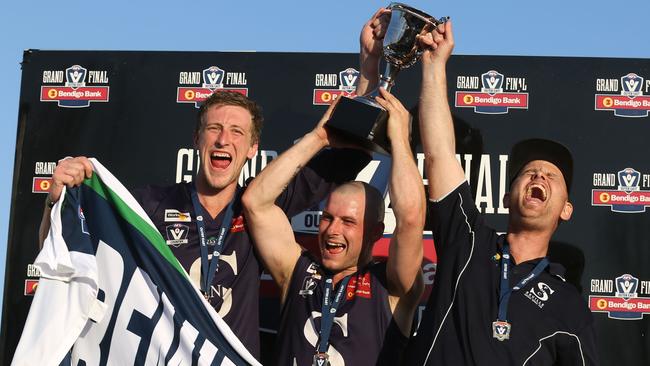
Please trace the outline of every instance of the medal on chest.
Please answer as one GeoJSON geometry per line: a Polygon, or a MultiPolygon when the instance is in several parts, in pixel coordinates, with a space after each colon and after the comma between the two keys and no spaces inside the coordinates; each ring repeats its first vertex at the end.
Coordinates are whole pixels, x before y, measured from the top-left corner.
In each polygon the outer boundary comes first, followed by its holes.
{"type": "Polygon", "coordinates": [[[313,361],[312,366],[330,366],[329,357],[327,353],[317,352],[316,353],[313,357],[313,361]]]}

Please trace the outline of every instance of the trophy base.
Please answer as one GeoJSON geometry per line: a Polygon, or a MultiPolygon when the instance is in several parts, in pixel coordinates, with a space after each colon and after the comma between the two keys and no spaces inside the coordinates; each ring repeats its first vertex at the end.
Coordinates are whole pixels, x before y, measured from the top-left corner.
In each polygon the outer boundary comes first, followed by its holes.
{"type": "Polygon", "coordinates": [[[353,99],[341,96],[342,100],[339,101],[326,126],[344,139],[352,143],[378,153],[389,155],[391,150],[386,128],[387,127],[388,113],[378,104],[371,99],[363,97],[353,99]]]}

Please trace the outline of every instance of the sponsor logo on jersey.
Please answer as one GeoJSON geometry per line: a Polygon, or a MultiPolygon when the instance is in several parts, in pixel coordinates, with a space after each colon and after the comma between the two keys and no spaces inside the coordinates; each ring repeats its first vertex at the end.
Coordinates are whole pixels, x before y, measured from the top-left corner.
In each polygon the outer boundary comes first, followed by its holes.
{"type": "Polygon", "coordinates": [[[319,73],[315,75],[315,87],[313,91],[313,105],[329,105],[341,95],[351,98],[354,98],[356,95],[355,91],[358,83],[360,73],[355,68],[348,68],[337,73],[319,73]]]}
{"type": "Polygon", "coordinates": [[[33,193],[48,193],[52,183],[52,178],[46,177],[33,177],[32,192],[33,193]]]}
{"type": "Polygon", "coordinates": [[[59,107],[68,108],[78,108],[89,107],[91,102],[109,102],[109,97],[108,74],[106,70],[88,70],[80,65],[73,65],[64,70],[47,70],[43,71],[43,85],[41,86],[40,97],[40,102],[57,102],[59,107]],[[60,84],[58,85],[47,85],[49,84],[60,84]]]}
{"type": "Polygon", "coordinates": [[[507,77],[495,70],[490,70],[479,76],[457,76],[457,80],[455,100],[455,106],[459,108],[473,108],[475,113],[488,114],[503,114],[508,113],[511,108],[518,109],[528,109],[529,97],[527,90],[526,79],[521,77],[507,77]]]}
{"type": "Polygon", "coordinates": [[[543,282],[538,282],[537,284],[532,286],[524,292],[524,296],[532,301],[536,305],[541,309],[544,307],[545,303],[549,300],[551,295],[555,292],[550,286],[543,282]]]}
{"type": "Polygon", "coordinates": [[[624,274],[614,279],[591,279],[591,292],[597,295],[589,295],[589,306],[592,312],[598,312],[607,313],[609,318],[621,320],[637,320],[642,319],[644,314],[650,314],[650,297],[640,295],[650,295],[650,280],[640,280],[636,277],[630,274],[624,274]],[[604,296],[598,295],[598,293],[609,294],[604,296]]]}
{"type": "Polygon", "coordinates": [[[164,216],[164,222],[191,222],[191,216],[189,212],[180,212],[179,210],[175,209],[165,209],[164,216]]]}
{"type": "Polygon", "coordinates": [[[26,279],[24,285],[24,296],[34,296],[35,293],[38,285],[39,281],[38,279],[26,279]]]}
{"type": "Polygon", "coordinates": [[[593,182],[594,186],[599,187],[613,187],[610,189],[592,189],[592,206],[609,206],[612,212],[627,213],[640,213],[645,212],[646,207],[650,206],[650,190],[644,190],[640,188],[650,188],[650,174],[643,174],[633,168],[629,167],[615,173],[594,173],[593,182]]]}
{"type": "Polygon", "coordinates": [[[366,274],[358,274],[354,277],[351,278],[347,286],[346,293],[347,299],[349,300],[355,297],[360,297],[369,299],[372,298],[371,285],[371,276],[369,272],[364,273],[366,274]]]}
{"type": "Polygon", "coordinates": [[[615,116],[620,117],[647,117],[650,110],[650,96],[646,95],[650,90],[650,80],[644,80],[644,78],[634,73],[629,73],[617,79],[615,78],[610,79],[606,78],[600,78],[596,79],[596,92],[616,92],[605,94],[595,94],[595,110],[613,111],[615,116]]]}
{"type": "Polygon", "coordinates": [[[189,227],[186,225],[177,223],[170,225],[166,226],[166,234],[167,238],[166,243],[174,247],[178,247],[181,245],[188,243],[188,237],[189,227]]]}
{"type": "Polygon", "coordinates": [[[231,233],[242,232],[245,230],[244,219],[242,215],[239,216],[233,219],[232,224],[230,230],[231,233]]]}
{"type": "Polygon", "coordinates": [[[248,95],[247,81],[245,72],[229,72],[224,70],[217,66],[210,66],[200,72],[198,71],[183,71],[179,73],[179,85],[177,88],[177,103],[193,103],[197,109],[200,107],[201,103],[216,91],[224,91],[241,93],[246,96],[248,95]]]}

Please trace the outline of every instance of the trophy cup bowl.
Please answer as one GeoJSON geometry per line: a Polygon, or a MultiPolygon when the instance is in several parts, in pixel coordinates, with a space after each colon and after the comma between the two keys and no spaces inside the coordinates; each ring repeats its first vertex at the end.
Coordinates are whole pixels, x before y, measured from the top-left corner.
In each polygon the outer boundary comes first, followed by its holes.
{"type": "Polygon", "coordinates": [[[374,99],[379,93],[379,87],[390,91],[400,70],[407,68],[416,63],[423,51],[419,46],[417,39],[418,35],[423,35],[433,30],[436,26],[445,22],[446,18],[437,19],[419,10],[400,3],[391,3],[388,7],[391,11],[390,21],[383,42],[383,50],[384,72],[380,75],[378,87],[366,95],[353,98],[342,97],[328,122],[327,126],[345,139],[376,152],[390,155],[390,142],[386,133],[387,113],[374,99]]]}

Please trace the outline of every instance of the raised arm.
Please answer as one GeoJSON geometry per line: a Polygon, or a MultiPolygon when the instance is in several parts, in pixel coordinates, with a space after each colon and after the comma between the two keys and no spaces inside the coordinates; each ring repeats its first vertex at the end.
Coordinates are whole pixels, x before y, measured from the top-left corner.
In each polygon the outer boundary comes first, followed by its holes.
{"type": "Polygon", "coordinates": [[[308,133],[299,141],[272,161],[251,183],[246,190],[242,198],[243,205],[248,227],[258,252],[267,269],[281,290],[281,300],[284,302],[293,270],[302,250],[300,246],[295,240],[294,234],[289,219],[282,210],[275,202],[292,179],[313,156],[330,143],[327,133],[323,126],[328,119],[335,103],[326,112],[314,130],[308,133]]]}
{"type": "Polygon", "coordinates": [[[51,205],[59,200],[64,186],[72,187],[80,185],[86,178],[90,178],[93,170],[90,162],[85,156],[80,157],[61,159],[53,172],[52,183],[46,201],[42,218],[39,229],[39,248],[41,248],[49,230],[51,224],[50,219],[51,205]]]}
{"type": "Polygon", "coordinates": [[[422,236],[425,219],[425,195],[421,176],[416,166],[409,144],[409,114],[397,98],[380,88],[381,97],[376,99],[389,113],[387,132],[391,142],[392,162],[389,183],[389,193],[396,222],[396,226],[389,247],[389,255],[387,265],[387,276],[389,295],[399,298],[406,296],[417,301],[421,295],[422,287],[421,273],[420,269],[423,255],[422,236]]]}
{"type": "Polygon", "coordinates": [[[425,36],[420,38],[420,42],[426,49],[422,57],[422,81],[419,111],[420,132],[425,156],[425,166],[429,187],[429,199],[438,200],[443,197],[465,180],[462,168],[455,156],[455,140],[453,122],[447,96],[446,64],[452,52],[454,43],[451,20],[447,22],[425,36]]]}
{"type": "Polygon", "coordinates": [[[360,36],[360,77],[357,85],[356,94],[360,96],[367,94],[377,86],[379,73],[379,63],[382,56],[382,47],[383,40],[390,17],[390,10],[386,8],[380,8],[363,27],[360,36]]]}

